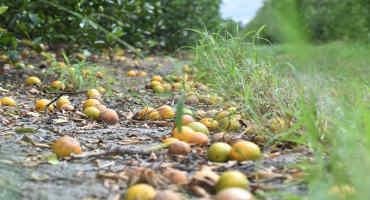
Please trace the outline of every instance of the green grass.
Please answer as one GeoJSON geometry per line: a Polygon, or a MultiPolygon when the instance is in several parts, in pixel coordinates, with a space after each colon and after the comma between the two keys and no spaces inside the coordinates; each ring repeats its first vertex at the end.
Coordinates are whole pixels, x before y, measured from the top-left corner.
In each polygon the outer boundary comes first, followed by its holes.
{"type": "MultiPolygon", "coordinates": [[[[314,153],[314,163],[302,164],[307,173],[306,179],[309,189],[306,197],[296,197],[300,199],[341,199],[329,192],[333,186],[350,185],[355,191],[351,196],[346,196],[342,199],[367,199],[370,195],[368,188],[370,184],[370,178],[367,174],[370,167],[370,107],[369,72],[370,50],[369,46],[358,44],[334,43],[320,46],[308,45],[256,46],[248,42],[242,37],[223,37],[203,32],[203,37],[194,49],[195,56],[194,64],[200,71],[198,78],[207,83],[218,92],[231,100],[238,102],[244,115],[261,125],[272,116],[294,116],[295,124],[288,130],[278,135],[271,141],[282,140],[294,141],[312,149],[314,153]]],[[[262,133],[269,135],[269,131],[262,133]]]]}

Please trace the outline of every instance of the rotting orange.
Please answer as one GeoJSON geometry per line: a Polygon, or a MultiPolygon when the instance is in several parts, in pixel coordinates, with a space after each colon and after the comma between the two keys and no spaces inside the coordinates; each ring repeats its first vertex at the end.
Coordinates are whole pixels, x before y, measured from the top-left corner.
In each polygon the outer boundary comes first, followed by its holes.
{"type": "Polygon", "coordinates": [[[163,105],[156,109],[159,113],[161,119],[171,119],[175,117],[175,112],[172,107],[167,105],[163,105]]]}
{"type": "Polygon", "coordinates": [[[107,109],[103,111],[100,115],[100,120],[108,124],[113,124],[111,125],[118,123],[119,121],[119,117],[116,111],[115,111],[111,109],[107,109]]]}
{"type": "Polygon", "coordinates": [[[185,114],[182,116],[182,125],[186,125],[195,121],[195,120],[191,115],[185,114]]]}

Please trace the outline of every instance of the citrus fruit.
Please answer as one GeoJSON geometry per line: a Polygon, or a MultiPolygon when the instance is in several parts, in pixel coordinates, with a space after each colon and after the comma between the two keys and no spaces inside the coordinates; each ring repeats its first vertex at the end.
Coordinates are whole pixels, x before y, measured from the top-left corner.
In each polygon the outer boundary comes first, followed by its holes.
{"type": "Polygon", "coordinates": [[[118,123],[119,121],[119,117],[115,110],[109,109],[107,109],[103,111],[100,115],[100,120],[108,124],[113,124],[111,125],[118,123]]]}
{"type": "Polygon", "coordinates": [[[137,185],[130,186],[127,191],[125,195],[125,200],[153,200],[156,194],[156,193],[155,189],[151,186],[147,184],[135,184],[137,185]]]}
{"type": "Polygon", "coordinates": [[[6,106],[12,107],[16,106],[16,102],[13,98],[9,97],[4,97],[2,98],[1,99],[1,105],[6,106]]]}
{"type": "Polygon", "coordinates": [[[230,153],[230,158],[234,160],[240,161],[251,160],[256,160],[260,158],[261,157],[261,153],[260,148],[256,144],[252,142],[246,141],[240,140],[242,141],[238,141],[232,145],[232,149],[230,153]]]}
{"type": "Polygon", "coordinates": [[[73,153],[76,154],[80,154],[82,151],[79,142],[75,139],[69,136],[63,136],[56,140],[51,146],[53,151],[57,156],[61,158],[69,156],[73,153]]]}
{"type": "Polygon", "coordinates": [[[227,188],[238,188],[247,189],[249,185],[249,182],[246,176],[242,173],[238,171],[232,171],[227,171],[221,174],[221,175],[216,184],[216,191],[220,191],[227,188]]]}
{"type": "Polygon", "coordinates": [[[84,112],[85,115],[89,118],[95,120],[99,119],[100,113],[99,109],[93,106],[88,106],[90,107],[86,107],[83,112],[84,112]]]}
{"type": "Polygon", "coordinates": [[[209,148],[207,152],[208,159],[211,161],[216,162],[226,162],[229,158],[230,153],[232,148],[231,147],[229,144],[221,142],[217,142],[217,143],[212,144],[209,148]]]}

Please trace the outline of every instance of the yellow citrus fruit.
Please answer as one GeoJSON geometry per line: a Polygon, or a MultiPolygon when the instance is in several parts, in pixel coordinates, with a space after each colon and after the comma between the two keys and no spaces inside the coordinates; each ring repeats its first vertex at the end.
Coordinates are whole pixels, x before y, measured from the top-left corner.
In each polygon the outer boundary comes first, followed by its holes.
{"type": "Polygon", "coordinates": [[[115,124],[119,122],[119,117],[116,111],[115,111],[111,109],[107,109],[103,111],[100,115],[100,120],[108,124],[115,124]]]}
{"type": "Polygon", "coordinates": [[[50,86],[51,86],[51,88],[58,90],[64,90],[65,88],[65,84],[62,82],[58,80],[56,80],[52,82],[50,86]]]}
{"type": "Polygon", "coordinates": [[[163,79],[160,75],[155,75],[152,77],[152,81],[157,81],[161,82],[163,79]]]}
{"type": "Polygon", "coordinates": [[[79,142],[75,139],[69,136],[63,136],[56,140],[51,146],[53,151],[57,156],[61,158],[69,156],[73,153],[75,154],[79,154],[83,152],[82,151],[79,142]]]}
{"type": "Polygon", "coordinates": [[[90,106],[96,107],[96,106],[101,104],[99,100],[95,99],[86,99],[88,100],[84,101],[83,106],[84,110],[86,107],[92,107],[90,106]]]}
{"type": "Polygon", "coordinates": [[[227,171],[223,173],[222,173],[220,177],[217,182],[215,187],[218,192],[224,189],[231,188],[238,188],[247,189],[249,185],[249,182],[246,176],[242,173],[238,171],[227,171]]]}
{"type": "Polygon", "coordinates": [[[185,126],[182,126],[180,132],[179,128],[175,127],[172,131],[172,136],[182,141],[189,141],[189,140],[193,135],[195,133],[194,130],[189,127],[185,126]]]}
{"type": "Polygon", "coordinates": [[[232,145],[232,149],[230,153],[230,158],[234,160],[240,161],[251,160],[256,160],[260,158],[261,157],[261,153],[260,148],[256,144],[252,142],[246,141],[240,140],[242,141],[238,141],[232,145]]]}
{"type": "MultiPolygon", "coordinates": [[[[45,111],[46,106],[50,103],[50,101],[46,99],[38,99],[40,100],[36,100],[35,105],[35,110],[39,112],[41,112],[45,111]]],[[[53,105],[50,105],[48,108],[49,111],[52,111],[53,109],[53,105]]]]}
{"type": "Polygon", "coordinates": [[[153,91],[156,93],[164,93],[165,92],[165,88],[161,85],[157,85],[153,87],[153,91]]]}
{"type": "Polygon", "coordinates": [[[161,118],[160,113],[156,110],[154,110],[148,113],[146,118],[149,120],[156,121],[156,120],[160,120],[161,118]]]}
{"type": "Polygon", "coordinates": [[[147,76],[147,73],[144,71],[140,71],[136,74],[138,75],[136,76],[143,77],[147,76]]]}
{"type": "Polygon", "coordinates": [[[100,92],[96,89],[89,89],[86,94],[89,99],[100,99],[101,97],[101,96],[100,92]]]}
{"type": "Polygon", "coordinates": [[[147,184],[135,184],[137,185],[130,186],[127,191],[125,195],[125,200],[154,200],[154,198],[156,194],[156,190],[151,186],[147,184]]]}
{"type": "Polygon", "coordinates": [[[103,72],[97,71],[96,73],[96,77],[102,79],[104,75],[103,72]]]}
{"type": "Polygon", "coordinates": [[[186,125],[191,128],[196,132],[200,132],[208,135],[209,133],[209,131],[207,127],[203,124],[199,122],[192,122],[186,125]]]}
{"type": "Polygon", "coordinates": [[[138,75],[138,71],[134,70],[130,70],[127,72],[127,76],[132,77],[134,77],[138,75]]]}
{"type": "Polygon", "coordinates": [[[215,117],[215,118],[217,121],[221,120],[225,118],[230,118],[231,116],[230,112],[226,111],[221,111],[217,113],[215,117]]]}
{"type": "Polygon", "coordinates": [[[145,107],[136,114],[136,118],[140,120],[147,119],[148,119],[148,115],[149,113],[154,111],[155,109],[151,107],[147,106],[145,107]]]}
{"type": "Polygon", "coordinates": [[[230,153],[232,148],[231,147],[229,144],[221,142],[217,142],[217,143],[212,144],[209,148],[207,152],[208,159],[211,161],[216,162],[226,162],[229,158],[230,153]]]}
{"type": "Polygon", "coordinates": [[[1,98],[1,105],[5,106],[9,106],[12,107],[16,106],[16,102],[13,98],[9,97],[5,97],[1,98]]]}
{"type": "Polygon", "coordinates": [[[180,140],[177,140],[179,139],[172,137],[170,137],[165,139],[161,142],[166,146],[168,146],[173,143],[180,140]]]}
{"type": "Polygon", "coordinates": [[[162,84],[162,86],[166,92],[168,92],[172,90],[172,85],[166,82],[162,84]]]}
{"type": "Polygon", "coordinates": [[[68,97],[63,96],[59,98],[56,102],[56,106],[59,110],[60,109],[65,105],[71,105],[71,103],[68,98],[68,97]]]}
{"type": "Polygon", "coordinates": [[[150,83],[151,88],[153,88],[157,86],[161,86],[163,84],[161,82],[157,81],[151,81],[151,85],[150,83]]]}
{"type": "Polygon", "coordinates": [[[30,86],[31,85],[39,85],[41,84],[41,80],[37,77],[35,76],[31,76],[27,78],[25,82],[26,84],[26,85],[30,86]]]}
{"type": "Polygon", "coordinates": [[[175,113],[172,107],[167,105],[164,105],[156,109],[159,112],[161,120],[162,119],[171,119],[175,117],[175,113]]]}
{"type": "Polygon", "coordinates": [[[93,106],[89,106],[91,107],[86,107],[83,112],[84,112],[84,113],[88,118],[96,120],[99,119],[100,113],[99,109],[93,106]]]}
{"type": "Polygon", "coordinates": [[[200,123],[204,124],[209,130],[217,130],[219,126],[219,125],[218,121],[212,118],[204,118],[200,120],[200,123]]]}

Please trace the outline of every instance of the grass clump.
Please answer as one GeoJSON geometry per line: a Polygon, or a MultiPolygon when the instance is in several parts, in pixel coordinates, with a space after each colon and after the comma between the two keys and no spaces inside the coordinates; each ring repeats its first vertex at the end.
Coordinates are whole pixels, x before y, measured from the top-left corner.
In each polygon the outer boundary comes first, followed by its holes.
{"type": "MultiPolygon", "coordinates": [[[[198,68],[199,72],[198,78],[206,83],[230,100],[237,101],[244,115],[255,121],[262,122],[276,115],[284,116],[291,116],[293,124],[290,128],[273,137],[270,141],[288,141],[303,145],[312,150],[314,160],[301,165],[306,174],[305,181],[308,187],[306,197],[310,199],[366,199],[370,194],[367,188],[370,184],[370,178],[366,177],[370,164],[370,146],[369,83],[365,77],[369,77],[368,62],[369,58],[365,52],[369,52],[370,48],[365,45],[356,44],[334,43],[320,46],[304,45],[257,46],[247,40],[242,36],[223,36],[206,33],[202,33],[202,38],[194,49],[195,55],[194,65],[198,68]]],[[[293,199],[301,199],[301,197],[293,197],[293,199]]]]}

